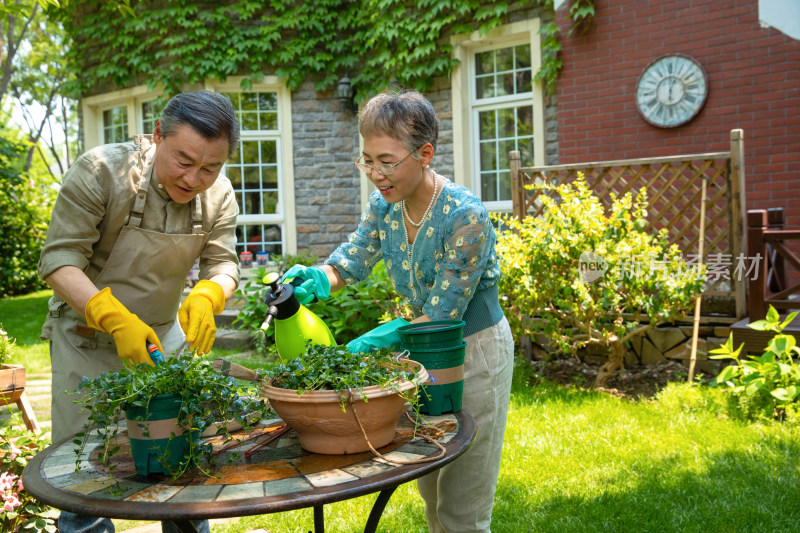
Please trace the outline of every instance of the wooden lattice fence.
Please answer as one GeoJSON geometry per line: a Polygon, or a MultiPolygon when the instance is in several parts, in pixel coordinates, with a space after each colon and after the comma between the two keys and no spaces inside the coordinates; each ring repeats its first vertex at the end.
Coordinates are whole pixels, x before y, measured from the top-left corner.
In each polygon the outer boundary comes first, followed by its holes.
{"type": "Polygon", "coordinates": [[[703,296],[703,313],[721,314],[740,318],[746,315],[746,280],[741,269],[747,267],[744,242],[744,190],[743,131],[738,129],[730,132],[730,151],[665,157],[537,167],[522,167],[518,151],[510,151],[510,161],[514,215],[522,219],[527,215],[538,216],[543,206],[538,198],[539,191],[527,190],[528,185],[546,182],[555,185],[575,180],[579,172],[608,209],[612,200],[611,192],[619,197],[630,191],[635,195],[642,186],[647,190],[649,230],[667,229],[670,242],[677,244],[687,261],[697,260],[703,180],[706,186],[706,206],[703,262],[708,269],[709,277],[703,296]]]}

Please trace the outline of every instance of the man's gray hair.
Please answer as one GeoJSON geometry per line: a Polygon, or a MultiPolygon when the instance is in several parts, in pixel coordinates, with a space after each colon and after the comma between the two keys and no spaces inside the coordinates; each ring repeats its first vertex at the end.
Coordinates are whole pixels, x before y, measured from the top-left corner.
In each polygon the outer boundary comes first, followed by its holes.
{"type": "Polygon", "coordinates": [[[229,146],[229,158],[238,148],[240,133],[239,122],[236,115],[236,111],[231,102],[226,96],[207,90],[202,91],[181,93],[170,99],[162,112],[159,120],[161,134],[166,137],[174,133],[178,127],[185,124],[190,126],[202,136],[208,140],[227,139],[229,146]]]}
{"type": "Polygon", "coordinates": [[[400,141],[408,150],[412,152],[415,159],[420,159],[417,150],[426,143],[431,143],[435,150],[439,128],[439,121],[431,102],[417,91],[404,91],[400,92],[378,94],[367,102],[360,113],[359,122],[359,130],[362,136],[385,135],[400,141]]]}

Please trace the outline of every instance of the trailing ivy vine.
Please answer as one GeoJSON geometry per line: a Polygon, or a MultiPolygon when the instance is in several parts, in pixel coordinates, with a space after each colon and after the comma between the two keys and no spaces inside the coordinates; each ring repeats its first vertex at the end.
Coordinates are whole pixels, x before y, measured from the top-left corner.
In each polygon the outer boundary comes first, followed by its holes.
{"type": "MultiPolygon", "coordinates": [[[[131,2],[132,15],[122,16],[117,4],[100,0],[65,2],[47,11],[62,22],[72,39],[68,52],[69,64],[78,76],[68,89],[74,97],[141,83],[163,86],[167,95],[179,92],[184,85],[244,74],[242,89],[248,89],[266,73],[275,74],[294,90],[306,79],[313,79],[317,90],[330,90],[344,73],[349,73],[359,100],[385,88],[388,80],[423,91],[430,88],[436,77],[448,76],[457,64],[446,36],[477,30],[484,34],[508,21],[509,1],[452,0],[321,0],[309,1],[259,0],[229,0],[225,2],[185,0],[131,2]]],[[[543,67],[536,75],[552,92],[561,65],[558,56],[557,28],[549,27],[545,30],[543,67]]],[[[587,23],[595,11],[591,0],[573,0],[570,12],[574,25],[587,23]]],[[[552,0],[521,0],[513,6],[533,5],[552,10],[552,0]]]]}

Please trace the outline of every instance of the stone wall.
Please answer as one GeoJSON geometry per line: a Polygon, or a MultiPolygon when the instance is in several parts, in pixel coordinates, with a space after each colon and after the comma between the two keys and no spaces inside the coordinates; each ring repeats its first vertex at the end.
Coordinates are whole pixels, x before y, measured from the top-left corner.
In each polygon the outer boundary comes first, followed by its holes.
{"type": "Polygon", "coordinates": [[[312,81],[307,81],[297,90],[292,93],[292,116],[297,235],[297,252],[309,252],[322,258],[327,257],[357,226],[361,210],[360,199],[360,176],[352,161],[358,153],[359,144],[356,118],[350,111],[344,110],[332,91],[316,92],[312,81]]]}
{"type": "MultiPolygon", "coordinates": [[[[691,321],[655,328],[632,338],[628,344],[625,362],[626,368],[655,365],[669,361],[677,361],[688,368],[690,362],[693,327],[691,321]]],[[[696,373],[702,373],[709,377],[717,375],[725,362],[708,358],[708,352],[719,347],[725,343],[731,331],[731,319],[703,317],[702,322],[699,327],[696,363],[695,368],[696,373]]],[[[544,335],[537,334],[531,339],[521,339],[519,348],[526,359],[545,359],[555,350],[544,335]]],[[[601,346],[589,346],[579,353],[579,357],[588,361],[603,363],[607,360],[606,350],[601,346]]]]}

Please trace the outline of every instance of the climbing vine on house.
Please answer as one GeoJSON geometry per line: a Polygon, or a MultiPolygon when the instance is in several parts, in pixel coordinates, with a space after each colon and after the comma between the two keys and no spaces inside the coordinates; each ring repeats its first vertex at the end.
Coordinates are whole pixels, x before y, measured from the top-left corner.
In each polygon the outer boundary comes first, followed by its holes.
{"type": "MultiPolygon", "coordinates": [[[[385,88],[388,80],[425,92],[437,77],[448,76],[457,64],[446,36],[478,30],[482,34],[508,22],[509,6],[553,8],[553,0],[522,0],[516,3],[472,0],[341,0],[291,1],[235,0],[224,2],[173,0],[169,2],[130,2],[133,15],[121,16],[117,4],[105,2],[65,2],[47,12],[62,21],[72,41],[69,51],[69,63],[79,76],[70,89],[76,98],[105,87],[124,87],[141,83],[163,86],[167,95],[179,92],[183,86],[243,74],[242,89],[247,89],[265,73],[275,74],[294,90],[305,80],[313,76],[316,90],[332,90],[340,77],[349,72],[358,101],[385,88]]],[[[542,68],[537,74],[551,93],[561,66],[558,53],[557,29],[546,25],[542,68]]],[[[570,16],[574,27],[587,24],[594,12],[592,0],[571,0],[570,16]]]]}

